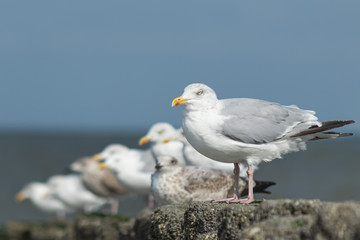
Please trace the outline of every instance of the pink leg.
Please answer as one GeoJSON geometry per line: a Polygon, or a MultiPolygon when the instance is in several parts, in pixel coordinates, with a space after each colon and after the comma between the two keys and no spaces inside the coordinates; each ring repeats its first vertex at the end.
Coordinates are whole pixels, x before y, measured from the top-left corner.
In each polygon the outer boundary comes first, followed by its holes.
{"type": "Polygon", "coordinates": [[[252,165],[248,164],[248,168],[247,172],[248,176],[248,198],[246,199],[242,199],[241,198],[240,203],[250,203],[254,201],[253,190],[253,169],[252,165]]]}
{"type": "Polygon", "coordinates": [[[115,215],[118,214],[119,202],[119,201],[120,200],[116,199],[112,202],[111,207],[111,213],[115,215]]]}
{"type": "Polygon", "coordinates": [[[148,197],[148,202],[149,200],[148,205],[149,209],[154,209],[155,207],[155,201],[154,197],[152,193],[150,193],[148,197]]]}

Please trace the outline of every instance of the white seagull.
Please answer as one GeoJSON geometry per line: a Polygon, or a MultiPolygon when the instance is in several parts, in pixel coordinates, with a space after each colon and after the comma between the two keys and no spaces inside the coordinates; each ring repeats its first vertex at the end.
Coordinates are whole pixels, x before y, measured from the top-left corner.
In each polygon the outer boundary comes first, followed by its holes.
{"type": "Polygon", "coordinates": [[[36,182],[32,182],[25,185],[20,192],[17,193],[15,197],[16,201],[21,202],[29,198],[33,205],[42,211],[46,213],[55,214],[57,218],[64,218],[67,213],[71,213],[75,212],[75,209],[70,207],[64,202],[53,194],[50,188],[46,183],[36,182]]]}
{"type": "Polygon", "coordinates": [[[250,203],[254,201],[252,188],[253,180],[253,167],[263,161],[268,162],[287,153],[306,149],[305,142],[310,140],[335,138],[341,136],[352,135],[324,131],[353,123],[355,121],[339,121],[319,122],[314,111],[300,109],[296,105],[286,106],[275,103],[256,99],[238,98],[218,100],[214,90],[203,84],[194,83],[187,86],[181,96],[176,98],[172,102],[172,106],[184,105],[182,123],[184,134],[189,143],[198,151],[211,159],[222,162],[234,163],[235,194],[233,198],[217,200],[231,202],[250,203]],[[238,189],[239,167],[238,163],[245,163],[248,167],[249,192],[247,199],[241,199],[238,189]]]}
{"type": "Polygon", "coordinates": [[[93,212],[99,210],[103,206],[108,203],[108,200],[104,198],[98,196],[86,189],[82,182],[81,177],[76,174],[71,174],[69,175],[55,175],[49,178],[47,183],[51,189],[52,193],[55,195],[69,206],[77,210],[88,212],[93,212]]]}

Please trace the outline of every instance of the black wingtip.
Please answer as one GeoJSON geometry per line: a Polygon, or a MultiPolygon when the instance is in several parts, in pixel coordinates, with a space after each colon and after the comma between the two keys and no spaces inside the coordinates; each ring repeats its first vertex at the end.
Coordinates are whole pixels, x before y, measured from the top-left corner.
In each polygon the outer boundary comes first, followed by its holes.
{"type": "Polygon", "coordinates": [[[255,184],[256,184],[254,188],[254,192],[257,193],[269,193],[268,191],[264,191],[271,186],[276,185],[276,183],[271,181],[256,181],[255,179],[255,184]]]}
{"type": "Polygon", "coordinates": [[[322,122],[322,125],[320,126],[313,126],[306,130],[300,132],[296,134],[291,136],[292,137],[299,137],[303,136],[320,132],[323,132],[332,129],[341,127],[346,125],[355,123],[355,121],[353,120],[344,120],[346,121],[340,120],[336,120],[334,121],[330,121],[322,122]]]}

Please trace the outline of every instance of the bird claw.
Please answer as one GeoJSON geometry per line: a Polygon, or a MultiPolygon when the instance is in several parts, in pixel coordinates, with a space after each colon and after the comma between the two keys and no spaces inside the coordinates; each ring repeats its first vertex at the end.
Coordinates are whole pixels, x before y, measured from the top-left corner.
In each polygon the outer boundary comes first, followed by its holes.
{"type": "Polygon", "coordinates": [[[213,200],[213,202],[220,202],[233,203],[248,204],[253,202],[254,201],[253,197],[252,199],[248,198],[244,199],[240,199],[235,195],[234,197],[230,198],[223,199],[213,200]]]}
{"type": "Polygon", "coordinates": [[[249,204],[255,201],[254,200],[254,199],[247,198],[245,199],[239,199],[239,202],[242,204],[249,204]]]}
{"type": "Polygon", "coordinates": [[[213,202],[225,202],[230,203],[238,201],[239,199],[236,195],[235,193],[234,197],[230,198],[221,199],[213,200],[213,202]]]}

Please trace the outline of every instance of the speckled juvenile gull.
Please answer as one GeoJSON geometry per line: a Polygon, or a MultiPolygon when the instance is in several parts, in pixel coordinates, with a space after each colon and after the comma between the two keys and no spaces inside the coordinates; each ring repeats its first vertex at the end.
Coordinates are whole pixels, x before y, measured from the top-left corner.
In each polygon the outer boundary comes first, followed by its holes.
{"type": "Polygon", "coordinates": [[[27,184],[22,188],[20,192],[16,194],[15,199],[20,202],[26,200],[24,199],[29,199],[34,206],[44,212],[50,214],[55,214],[59,218],[65,217],[66,213],[72,213],[76,210],[67,205],[61,200],[53,194],[50,188],[46,183],[36,182],[32,182],[27,184]]]}
{"type": "MultiPolygon", "coordinates": [[[[156,206],[168,204],[179,204],[188,203],[194,201],[208,201],[220,198],[231,196],[234,194],[234,183],[232,174],[226,173],[220,170],[208,169],[202,167],[190,166],[183,167],[179,165],[176,159],[170,156],[159,156],[157,165],[156,166],[156,172],[152,174],[151,190],[154,197],[156,206]]],[[[265,189],[275,183],[271,182],[256,182],[255,192],[266,192],[265,189]]],[[[247,181],[240,177],[239,192],[246,194],[247,192],[247,181]]]]}
{"type": "Polygon", "coordinates": [[[234,163],[234,171],[235,189],[239,173],[238,163],[248,164],[249,188],[248,198],[240,200],[238,191],[235,192],[234,198],[219,200],[232,202],[249,203],[254,201],[252,189],[253,166],[265,161],[270,161],[287,153],[306,149],[305,142],[309,140],[335,138],[339,136],[350,135],[324,131],[353,123],[355,121],[341,121],[319,122],[314,111],[300,109],[296,105],[286,106],[275,103],[256,99],[238,98],[218,100],[214,90],[203,84],[191,84],[185,88],[181,97],[175,98],[172,103],[172,107],[184,104],[182,124],[185,137],[194,148],[205,156],[220,162],[234,163]]]}
{"type": "Polygon", "coordinates": [[[75,174],[71,174],[69,175],[54,175],[48,179],[47,183],[51,189],[52,193],[55,195],[69,206],[79,211],[92,212],[98,211],[102,207],[109,201],[104,198],[98,196],[94,194],[85,188],[79,175],[75,174]]]}

